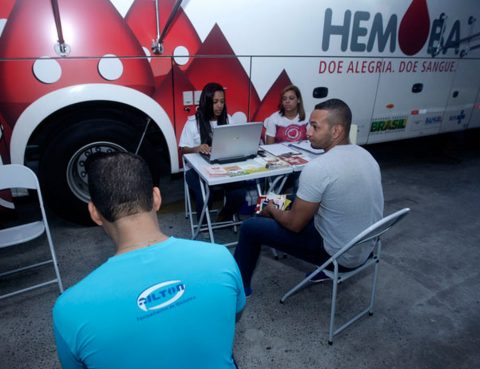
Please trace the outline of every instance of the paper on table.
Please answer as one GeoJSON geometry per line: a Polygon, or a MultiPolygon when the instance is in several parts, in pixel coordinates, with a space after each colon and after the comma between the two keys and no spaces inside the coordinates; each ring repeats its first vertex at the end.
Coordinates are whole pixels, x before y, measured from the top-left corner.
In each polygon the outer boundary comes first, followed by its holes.
{"type": "Polygon", "coordinates": [[[299,154],[300,152],[291,148],[286,145],[282,144],[271,144],[269,145],[261,145],[260,147],[271,154],[277,156],[287,154],[299,154]]]}
{"type": "Polygon", "coordinates": [[[226,170],[222,167],[223,166],[217,165],[206,166],[206,170],[210,177],[211,176],[224,176],[228,174],[227,170],[226,170]]]}
{"type": "Polygon", "coordinates": [[[310,141],[306,140],[303,140],[305,141],[291,143],[287,146],[300,149],[314,154],[320,154],[324,153],[324,150],[322,149],[316,149],[311,146],[310,141]]]}

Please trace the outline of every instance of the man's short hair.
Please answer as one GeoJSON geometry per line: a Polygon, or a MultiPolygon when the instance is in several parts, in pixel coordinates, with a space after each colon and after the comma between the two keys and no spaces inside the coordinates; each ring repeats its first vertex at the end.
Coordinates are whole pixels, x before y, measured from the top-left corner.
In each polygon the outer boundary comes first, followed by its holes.
{"type": "Polygon", "coordinates": [[[99,153],[93,155],[87,160],[86,167],[88,175],[88,183],[91,200],[102,216],[111,223],[123,217],[139,213],[151,211],[153,207],[153,183],[150,171],[145,161],[139,156],[131,153],[121,152],[115,152],[113,153],[99,153]]]}
{"type": "Polygon", "coordinates": [[[330,99],[316,105],[315,106],[315,110],[324,110],[328,111],[327,122],[332,126],[337,124],[343,126],[345,132],[345,136],[348,137],[352,120],[352,113],[348,105],[343,101],[339,99],[330,99]]]}

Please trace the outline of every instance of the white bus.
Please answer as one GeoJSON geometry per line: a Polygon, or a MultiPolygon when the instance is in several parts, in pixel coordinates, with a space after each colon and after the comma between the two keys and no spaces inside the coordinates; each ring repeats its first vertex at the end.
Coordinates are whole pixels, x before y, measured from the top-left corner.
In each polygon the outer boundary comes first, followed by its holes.
{"type": "Polygon", "coordinates": [[[291,83],[300,87],[307,112],[311,111],[316,103],[331,97],[341,98],[352,108],[358,144],[368,144],[480,127],[480,18],[480,8],[476,0],[412,0],[392,1],[300,0],[296,2],[277,0],[3,0],[0,4],[0,118],[1,130],[0,153],[2,162],[27,164],[37,170],[48,205],[65,218],[79,222],[86,222],[87,180],[83,165],[86,157],[94,151],[123,150],[138,152],[147,159],[154,175],[159,173],[159,162],[167,162],[172,173],[181,171],[177,143],[187,117],[194,113],[200,90],[207,82],[216,81],[225,86],[229,114],[237,122],[262,121],[276,110],[282,88],[291,83]]]}

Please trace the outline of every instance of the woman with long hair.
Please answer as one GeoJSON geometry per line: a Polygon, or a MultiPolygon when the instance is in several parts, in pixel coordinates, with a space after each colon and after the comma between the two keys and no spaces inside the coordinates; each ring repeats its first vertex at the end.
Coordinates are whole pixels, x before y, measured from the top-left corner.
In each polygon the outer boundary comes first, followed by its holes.
{"type": "Polygon", "coordinates": [[[306,139],[306,127],[308,122],[306,119],[301,93],[298,87],[294,85],[287,85],[282,91],[278,108],[279,110],[265,120],[264,124],[266,131],[266,144],[270,144],[282,142],[292,142],[306,139]]]}
{"type": "MultiPolygon", "coordinates": [[[[198,153],[209,154],[211,150],[212,138],[212,128],[219,125],[224,125],[229,123],[224,89],[220,84],[211,82],[205,85],[201,94],[198,107],[195,116],[189,117],[183,129],[180,139],[179,146],[184,154],[191,153],[198,153]]],[[[226,201],[224,206],[218,215],[217,221],[231,220],[234,214],[237,214],[245,199],[246,191],[240,183],[235,183],[223,186],[226,192],[226,201]]],[[[203,206],[203,200],[198,175],[195,171],[188,169],[186,173],[186,180],[195,197],[197,217],[199,217],[203,206]]]]}

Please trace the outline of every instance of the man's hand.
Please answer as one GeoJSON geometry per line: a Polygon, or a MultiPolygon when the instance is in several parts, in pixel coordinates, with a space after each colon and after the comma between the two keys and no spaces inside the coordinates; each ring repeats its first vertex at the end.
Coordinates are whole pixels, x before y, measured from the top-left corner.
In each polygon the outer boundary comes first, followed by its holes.
{"type": "Polygon", "coordinates": [[[275,210],[273,209],[277,209],[277,206],[275,205],[273,200],[270,200],[267,205],[267,206],[264,207],[259,214],[260,215],[266,217],[273,217],[272,212],[275,210]]]}
{"type": "Polygon", "coordinates": [[[277,221],[281,225],[287,229],[296,232],[300,232],[313,218],[321,203],[314,203],[305,201],[297,196],[294,202],[293,202],[291,210],[282,211],[275,206],[272,201],[262,210],[261,215],[270,217],[277,221]]]}

